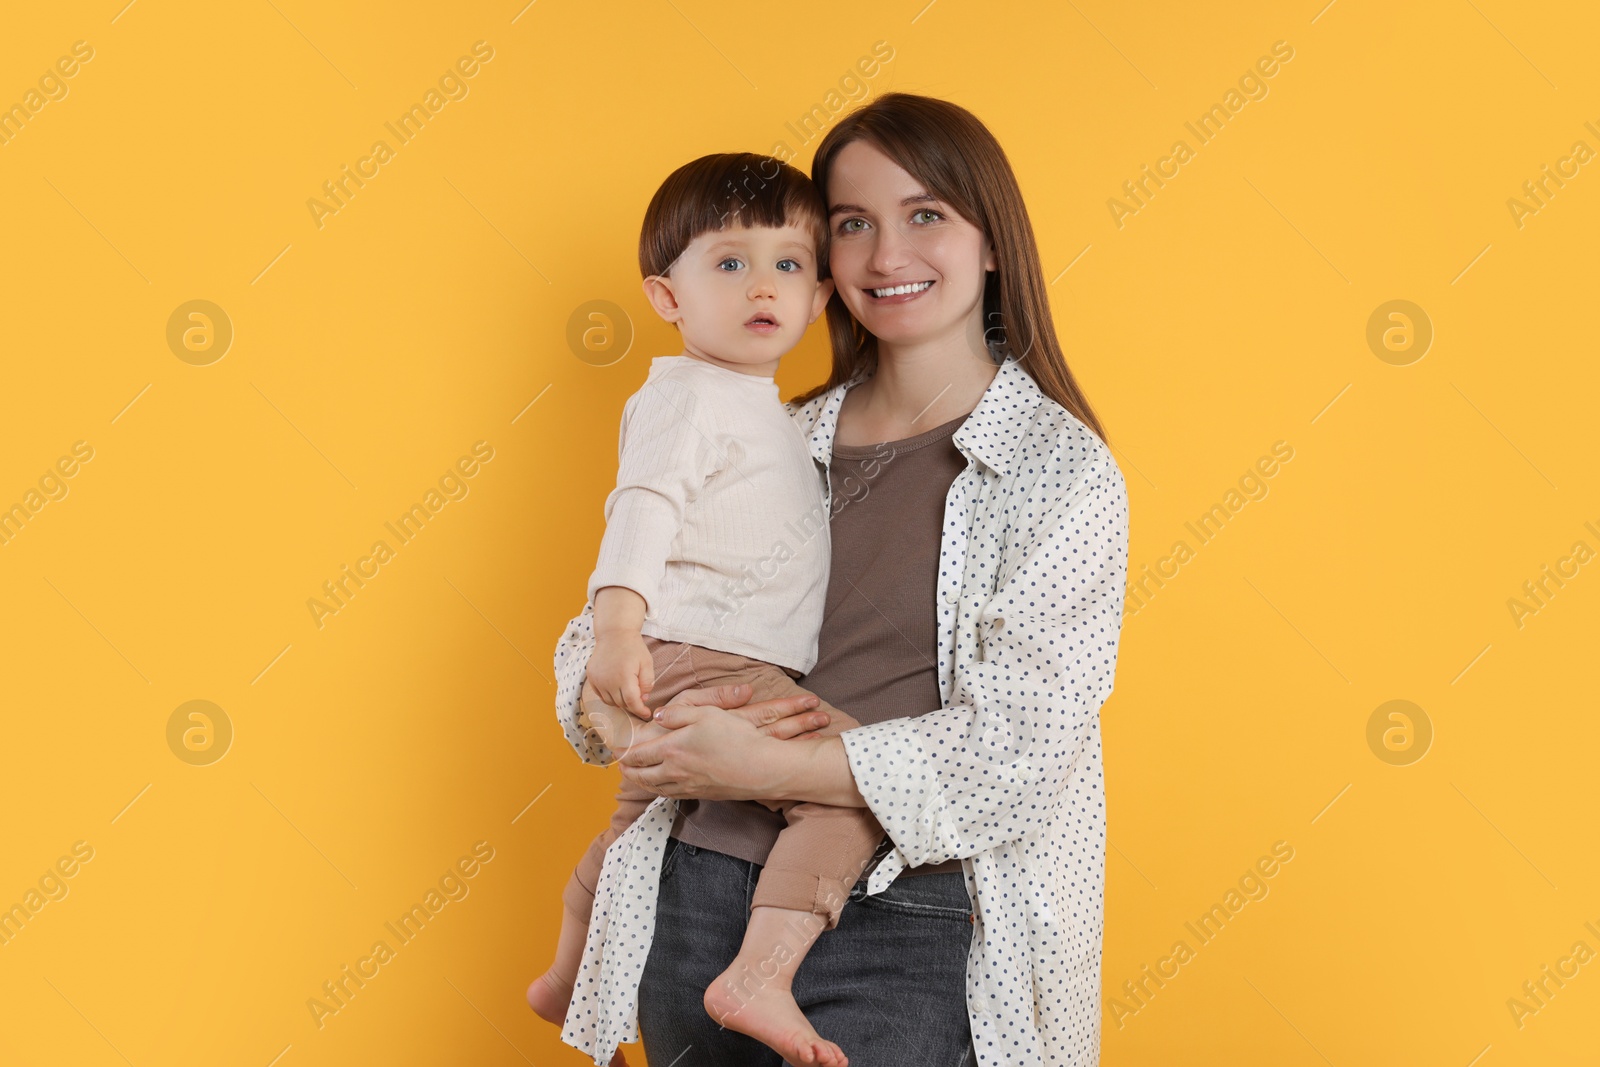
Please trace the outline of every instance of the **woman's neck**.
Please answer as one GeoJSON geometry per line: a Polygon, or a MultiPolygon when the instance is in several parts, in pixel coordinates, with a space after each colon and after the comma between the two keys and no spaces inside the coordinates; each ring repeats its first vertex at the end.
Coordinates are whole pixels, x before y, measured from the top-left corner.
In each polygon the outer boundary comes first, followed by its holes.
{"type": "Polygon", "coordinates": [[[876,370],[868,380],[848,390],[841,406],[835,442],[847,446],[904,440],[973,411],[999,368],[979,334],[969,337],[899,346],[879,341],[876,370]]]}

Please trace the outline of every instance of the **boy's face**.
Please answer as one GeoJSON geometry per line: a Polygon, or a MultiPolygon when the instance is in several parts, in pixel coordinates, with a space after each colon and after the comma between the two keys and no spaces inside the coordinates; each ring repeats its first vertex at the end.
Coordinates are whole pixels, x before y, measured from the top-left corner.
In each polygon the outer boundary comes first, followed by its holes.
{"type": "Polygon", "coordinates": [[[767,376],[774,374],[780,358],[798,343],[807,328],[822,312],[833,289],[832,280],[818,281],[816,245],[809,229],[793,224],[777,228],[736,226],[700,234],[674,263],[669,276],[653,276],[644,281],[645,292],[663,318],[680,326],[686,354],[742,372],[767,376]]]}

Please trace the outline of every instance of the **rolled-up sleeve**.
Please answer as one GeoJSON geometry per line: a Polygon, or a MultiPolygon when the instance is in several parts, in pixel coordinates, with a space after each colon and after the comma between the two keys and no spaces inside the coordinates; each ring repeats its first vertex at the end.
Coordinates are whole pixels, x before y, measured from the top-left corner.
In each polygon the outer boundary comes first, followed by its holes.
{"type": "Polygon", "coordinates": [[[895,718],[845,731],[841,736],[858,788],[908,867],[959,859],[1015,841],[1046,828],[1093,735],[1100,707],[1112,692],[1127,572],[1128,504],[1124,478],[1102,443],[1084,470],[1067,484],[1046,474],[1011,519],[1012,531],[1004,540],[996,590],[978,613],[976,651],[968,662],[956,662],[949,706],[914,717],[895,718]]]}

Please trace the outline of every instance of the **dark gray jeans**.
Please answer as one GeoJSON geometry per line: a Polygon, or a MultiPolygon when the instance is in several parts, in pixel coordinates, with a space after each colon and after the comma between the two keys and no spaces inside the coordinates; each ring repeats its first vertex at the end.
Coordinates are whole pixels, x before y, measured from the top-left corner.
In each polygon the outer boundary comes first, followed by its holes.
{"type": "MultiPolygon", "coordinates": [[[[852,1067],[973,1067],[975,1060],[966,1007],[966,967],[973,929],[964,875],[957,872],[899,877],[882,894],[866,897],[866,875],[857,882],[835,928],[822,932],[798,970],[791,990],[817,1033],[841,1046],[852,1067]]],[[[637,1022],[650,1067],[776,1067],[786,1063],[779,1054],[744,1034],[721,1028],[704,1009],[701,995],[734,958],[741,946],[760,865],[669,837],[663,860],[654,938],[639,989],[637,1022]]]]}

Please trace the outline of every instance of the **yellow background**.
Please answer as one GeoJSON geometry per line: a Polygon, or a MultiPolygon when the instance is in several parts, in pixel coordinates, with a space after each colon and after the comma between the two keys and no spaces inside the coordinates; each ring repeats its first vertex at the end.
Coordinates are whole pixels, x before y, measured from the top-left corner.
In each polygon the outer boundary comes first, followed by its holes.
{"type": "MultiPolygon", "coordinates": [[[[1104,710],[1109,826],[1103,1063],[1558,1065],[1593,1050],[1600,1018],[1600,963],[1592,960],[1520,1028],[1506,1003],[1580,942],[1600,951],[1593,672],[1599,569],[1592,561],[1519,628],[1507,603],[1580,541],[1598,548],[1593,308],[1600,163],[1590,162],[1521,227],[1506,203],[1600,125],[1596,15],[1584,4],[1128,4],[812,3],[780,8],[707,0],[349,5],[278,0],[215,4],[109,0],[12,10],[0,39],[0,105],[18,101],[81,39],[95,54],[0,152],[6,254],[0,258],[0,507],[19,502],[78,440],[94,454],[0,551],[4,635],[1,907],[20,901],[78,840],[95,854],[0,952],[0,1064],[579,1064],[521,997],[552,951],[561,884],[606,815],[617,773],[580,766],[554,725],[551,651],[594,563],[622,403],[674,341],[639,293],[634,248],[645,202],[670,169],[707,151],[815,149],[788,130],[883,40],[894,54],[863,87],[942,95],[974,110],[1004,143],[1026,193],[1068,358],[1108,429],[1131,494],[1133,576],[1187,540],[1194,554],[1124,626],[1116,692],[1104,710]],[[482,840],[495,857],[320,1030],[306,1004],[482,840]],[[306,606],[480,440],[494,457],[320,629],[306,606]],[[196,367],[168,348],[168,317],[196,298],[218,304],[235,330],[224,358],[196,367]],[[1368,318],[1396,298],[1419,305],[1436,333],[1422,359],[1392,366],[1367,346],[1368,318]],[[168,720],[191,699],[220,706],[235,732],[221,761],[193,767],[168,748],[168,720]],[[1373,711],[1396,698],[1418,705],[1434,733],[1423,759],[1394,766],[1367,743],[1373,711]],[[494,55],[408,145],[384,130],[481,39],[494,55]],[[569,316],[594,299],[622,307],[638,334],[620,362],[568,348],[569,316]],[[1185,130],[1280,40],[1295,53],[1209,145],[1185,130]],[[1186,930],[1280,840],[1295,853],[1209,945],[1186,930]],[[1279,440],[1295,452],[1208,545],[1188,531],[1279,440]],[[396,154],[320,229],[306,203],[382,138],[396,154]],[[1196,154],[1119,229],[1107,202],[1182,138],[1196,154]],[[1195,956],[1134,1013],[1112,1017],[1123,987],[1184,939],[1195,956]]],[[[780,371],[786,397],[820,380],[828,358],[820,325],[780,371]]]]}

